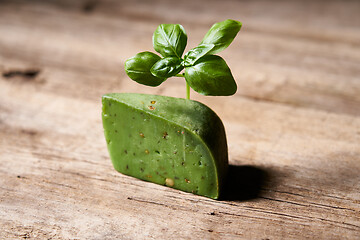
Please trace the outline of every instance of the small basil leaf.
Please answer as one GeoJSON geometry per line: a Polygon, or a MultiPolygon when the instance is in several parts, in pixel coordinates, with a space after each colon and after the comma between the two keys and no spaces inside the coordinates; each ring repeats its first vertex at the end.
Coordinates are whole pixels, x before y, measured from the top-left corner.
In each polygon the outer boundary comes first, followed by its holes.
{"type": "Polygon", "coordinates": [[[240,30],[242,25],[242,23],[238,21],[228,19],[224,21],[217,23],[214,24],[207,33],[200,44],[208,44],[212,43],[216,46],[207,54],[215,54],[223,50],[229,46],[240,30]]]}
{"type": "Polygon", "coordinates": [[[184,64],[187,68],[187,66],[191,66],[199,59],[205,55],[210,52],[210,50],[216,45],[212,44],[202,44],[192,49],[184,55],[184,64]]]}
{"type": "Polygon", "coordinates": [[[168,78],[173,76],[177,74],[184,68],[181,64],[181,62],[182,60],[176,57],[167,57],[160,60],[154,64],[150,71],[155,76],[159,78],[168,78]]]}
{"type": "Polygon", "coordinates": [[[160,24],[153,34],[153,45],[154,49],[164,57],[172,57],[170,56],[181,58],[187,43],[187,36],[184,29],[181,25],[177,24],[160,24]]]}
{"type": "Polygon", "coordinates": [[[197,92],[204,95],[213,96],[227,96],[232,95],[237,91],[237,86],[229,68],[224,60],[220,56],[214,55],[206,55],[198,60],[193,66],[185,68],[185,78],[188,84],[197,92]]]}
{"type": "Polygon", "coordinates": [[[165,79],[166,78],[159,78],[154,76],[150,71],[152,67],[157,61],[161,59],[159,56],[153,53],[149,52],[141,52],[130,58],[125,62],[125,70],[128,76],[133,80],[141,84],[149,86],[157,86],[161,84],[165,79]]]}

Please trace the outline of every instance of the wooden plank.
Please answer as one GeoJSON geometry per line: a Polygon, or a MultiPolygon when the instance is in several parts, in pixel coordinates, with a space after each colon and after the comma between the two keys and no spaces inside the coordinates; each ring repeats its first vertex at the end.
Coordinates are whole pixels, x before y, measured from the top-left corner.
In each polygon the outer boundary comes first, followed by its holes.
{"type": "Polygon", "coordinates": [[[347,3],[314,1],[305,6],[298,2],[254,2],[209,1],[205,4],[201,1],[172,2],[156,0],[151,2],[115,1],[37,1],[30,4],[22,1],[3,1],[0,7],[0,154],[0,238],[71,239],[167,239],[174,236],[179,239],[290,239],[360,239],[360,141],[359,96],[360,88],[358,63],[360,59],[358,15],[359,5],[356,1],[347,3]],[[222,54],[232,69],[240,90],[235,96],[214,98],[192,94],[194,99],[200,100],[215,110],[223,120],[227,131],[231,168],[225,201],[217,201],[189,194],[122,175],[114,170],[108,157],[101,124],[101,95],[107,92],[141,92],[183,97],[184,83],[178,79],[171,79],[158,88],[142,87],[129,80],[121,67],[127,58],[142,50],[151,50],[151,37],[153,29],[161,22],[181,22],[189,32],[189,45],[196,45],[213,22],[227,18],[244,19],[244,28],[229,50],[222,54]],[[339,13],[335,19],[330,14],[339,13]]]}
{"type": "MultiPolygon", "coordinates": [[[[1,222],[6,230],[2,238],[29,233],[30,229],[37,234],[41,234],[42,225],[51,230],[43,230],[46,237],[53,232],[60,238],[96,238],[115,237],[136,238],[142,236],[161,239],[176,233],[179,238],[207,238],[232,237],[264,238],[271,236],[275,238],[289,237],[356,238],[359,232],[360,207],[359,144],[360,133],[352,131],[360,128],[360,121],[354,117],[344,116],[308,110],[296,109],[271,103],[263,103],[237,98],[214,105],[223,116],[228,132],[230,163],[238,165],[247,165],[264,173],[269,176],[261,189],[261,194],[252,201],[215,201],[126,177],[114,171],[108,158],[101,127],[100,103],[59,96],[40,91],[29,91],[28,87],[1,81],[1,94],[7,101],[1,100],[1,168],[1,222]],[[231,115],[227,109],[235,106],[243,110],[231,115]],[[12,98],[16,92],[18,97],[12,98]],[[13,227],[9,233],[9,226],[13,227]]],[[[241,190],[241,182],[230,184],[232,191],[241,190]]]]}

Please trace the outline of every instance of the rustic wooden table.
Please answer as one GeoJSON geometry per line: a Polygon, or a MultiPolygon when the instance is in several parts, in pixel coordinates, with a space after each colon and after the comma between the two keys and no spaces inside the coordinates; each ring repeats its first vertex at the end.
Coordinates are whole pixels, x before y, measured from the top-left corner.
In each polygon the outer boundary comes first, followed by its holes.
{"type": "Polygon", "coordinates": [[[109,1],[3,1],[0,7],[0,239],[215,239],[360,239],[360,1],[270,1],[165,1],[109,1]],[[158,88],[140,86],[128,78],[123,69],[124,61],[138,52],[152,49],[152,34],[159,23],[181,23],[189,35],[188,47],[195,47],[211,25],[227,18],[243,21],[243,28],[230,48],[220,54],[228,63],[238,84],[238,92],[232,97],[205,97],[192,92],[192,97],[212,107],[223,120],[227,133],[231,168],[226,200],[217,201],[134,179],[116,172],[110,162],[103,134],[101,119],[101,95],[110,92],[139,92],[182,97],[186,94],[182,79],[170,79],[158,88]]]}

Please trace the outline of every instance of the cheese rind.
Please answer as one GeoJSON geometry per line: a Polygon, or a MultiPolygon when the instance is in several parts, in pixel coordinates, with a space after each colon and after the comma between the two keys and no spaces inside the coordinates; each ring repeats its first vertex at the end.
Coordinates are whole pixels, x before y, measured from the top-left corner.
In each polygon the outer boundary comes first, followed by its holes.
{"type": "Polygon", "coordinates": [[[102,116],[105,136],[110,156],[115,169],[124,174],[177,189],[212,198],[218,199],[227,170],[228,164],[227,145],[224,127],[219,117],[209,108],[205,105],[196,101],[156,95],[125,93],[111,93],[103,96],[102,101],[103,105],[102,116]]]}

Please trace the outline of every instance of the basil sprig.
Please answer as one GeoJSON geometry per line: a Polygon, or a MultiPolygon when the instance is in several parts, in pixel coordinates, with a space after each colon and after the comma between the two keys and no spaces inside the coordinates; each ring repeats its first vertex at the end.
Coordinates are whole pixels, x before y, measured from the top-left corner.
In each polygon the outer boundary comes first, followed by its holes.
{"type": "MultiPolygon", "coordinates": [[[[241,29],[242,23],[237,21],[228,19],[224,21],[214,24],[207,33],[199,45],[186,53],[182,58],[187,42],[187,35],[183,27],[178,24],[160,24],[153,34],[153,45],[156,52],[160,53],[163,58],[151,52],[142,52],[127,60],[125,64],[125,70],[128,76],[133,80],[141,84],[149,86],[158,86],[168,78],[175,76],[185,77],[187,88],[189,86],[198,93],[209,96],[224,96],[233,95],[237,89],[237,85],[227,64],[220,56],[214,55],[228,47],[241,29]],[[182,74],[178,74],[184,69],[186,71],[182,74]]],[[[188,92],[187,98],[190,97],[188,92]]]]}

